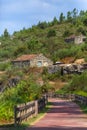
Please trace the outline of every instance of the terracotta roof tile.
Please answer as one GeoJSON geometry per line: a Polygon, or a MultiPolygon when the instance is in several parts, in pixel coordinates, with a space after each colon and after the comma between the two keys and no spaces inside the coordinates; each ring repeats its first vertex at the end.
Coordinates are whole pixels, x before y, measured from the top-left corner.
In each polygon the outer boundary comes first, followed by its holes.
{"type": "Polygon", "coordinates": [[[15,61],[23,61],[30,60],[36,57],[38,55],[34,54],[29,54],[31,55],[23,55],[14,60],[15,61]]]}

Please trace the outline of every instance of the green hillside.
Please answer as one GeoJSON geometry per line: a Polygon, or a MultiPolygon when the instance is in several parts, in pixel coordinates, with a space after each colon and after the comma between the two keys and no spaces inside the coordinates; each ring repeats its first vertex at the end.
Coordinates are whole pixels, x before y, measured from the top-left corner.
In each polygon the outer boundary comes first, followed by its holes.
{"type": "Polygon", "coordinates": [[[54,61],[61,59],[68,56],[75,56],[76,58],[85,57],[86,57],[87,54],[86,49],[87,51],[87,46],[86,44],[80,45],[82,46],[77,46],[73,44],[67,44],[64,39],[69,36],[73,34],[78,35],[83,34],[85,37],[87,34],[87,11],[80,11],[80,13],[78,15],[76,9],[75,9],[71,12],[67,12],[67,16],[65,17],[62,12],[58,20],[55,16],[53,20],[53,21],[47,23],[46,21],[44,22],[39,22],[38,25],[35,25],[30,28],[26,29],[24,28],[18,32],[14,32],[12,36],[10,36],[6,28],[4,32],[4,33],[0,38],[0,44],[1,42],[0,49],[0,60],[12,59],[18,56],[23,54],[38,53],[42,53],[46,55],[46,56],[50,58],[54,61]]]}

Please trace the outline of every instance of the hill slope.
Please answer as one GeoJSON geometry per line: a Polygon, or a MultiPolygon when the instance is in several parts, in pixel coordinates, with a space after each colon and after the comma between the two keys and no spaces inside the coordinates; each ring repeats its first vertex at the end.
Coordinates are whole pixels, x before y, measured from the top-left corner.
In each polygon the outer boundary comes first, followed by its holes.
{"type": "Polygon", "coordinates": [[[86,15],[87,17],[87,11],[81,11],[77,16],[77,13],[75,9],[71,12],[70,16],[68,11],[67,13],[67,17],[65,19],[60,13],[60,17],[58,21],[54,16],[54,18],[52,22],[39,22],[38,25],[32,26],[32,28],[25,29],[21,30],[18,32],[14,32],[12,36],[9,36],[9,33],[5,29],[3,36],[0,37],[0,44],[1,42],[0,49],[0,60],[8,59],[12,59],[18,56],[18,55],[34,53],[42,53],[46,55],[46,56],[50,58],[54,61],[61,59],[65,57],[70,56],[70,57],[74,55],[76,58],[85,57],[87,54],[87,45],[77,46],[72,43],[73,44],[68,44],[63,40],[67,37],[73,34],[76,35],[82,34],[86,36],[87,32],[87,24],[86,19],[87,21],[86,15]]]}

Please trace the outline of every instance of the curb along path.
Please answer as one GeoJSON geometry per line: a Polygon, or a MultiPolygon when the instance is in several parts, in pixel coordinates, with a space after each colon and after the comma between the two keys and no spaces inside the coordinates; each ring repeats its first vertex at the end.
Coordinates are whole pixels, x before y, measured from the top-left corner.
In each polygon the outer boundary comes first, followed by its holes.
{"type": "Polygon", "coordinates": [[[83,114],[79,107],[74,103],[70,101],[58,99],[50,99],[50,102],[51,100],[53,106],[52,107],[43,118],[36,123],[32,126],[26,129],[29,130],[87,130],[87,115],[83,114]]]}

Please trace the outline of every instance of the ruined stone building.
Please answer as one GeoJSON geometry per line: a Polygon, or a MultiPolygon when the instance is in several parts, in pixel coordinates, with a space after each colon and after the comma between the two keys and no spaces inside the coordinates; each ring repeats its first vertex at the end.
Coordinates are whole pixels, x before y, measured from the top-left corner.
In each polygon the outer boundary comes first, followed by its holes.
{"type": "Polygon", "coordinates": [[[68,37],[65,39],[65,42],[69,43],[82,44],[86,39],[86,37],[82,35],[74,36],[76,35],[72,35],[68,37]]]}
{"type": "Polygon", "coordinates": [[[28,66],[33,67],[44,67],[45,66],[46,67],[52,65],[53,63],[50,59],[46,57],[42,54],[30,54],[28,55],[23,55],[12,61],[12,63],[15,67],[19,67],[20,68],[28,66]]]}

